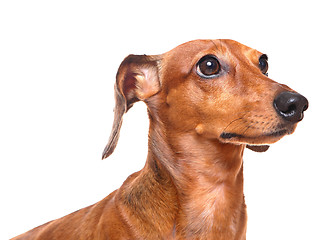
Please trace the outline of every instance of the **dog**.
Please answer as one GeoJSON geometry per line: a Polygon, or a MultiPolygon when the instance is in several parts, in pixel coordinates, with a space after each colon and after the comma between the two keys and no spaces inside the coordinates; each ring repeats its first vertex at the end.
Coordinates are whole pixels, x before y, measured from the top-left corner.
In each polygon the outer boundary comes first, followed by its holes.
{"type": "Polygon", "coordinates": [[[124,114],[138,101],[146,102],[150,122],[148,140],[148,153],[146,163],[142,170],[129,176],[120,188],[96,204],[77,211],[64,217],[47,223],[12,239],[14,240],[90,240],[141,239],[145,240],[170,239],[245,240],[247,216],[243,190],[243,152],[245,147],[258,152],[266,151],[269,144],[276,142],[284,136],[293,133],[298,122],[302,120],[305,111],[308,107],[307,99],[287,86],[276,82],[267,77],[268,57],[264,54],[232,40],[195,40],[181,45],[161,55],[128,55],[118,69],[115,86],[115,101],[114,122],[108,143],[103,153],[103,158],[107,158],[114,150],[117,144],[124,114]]]}

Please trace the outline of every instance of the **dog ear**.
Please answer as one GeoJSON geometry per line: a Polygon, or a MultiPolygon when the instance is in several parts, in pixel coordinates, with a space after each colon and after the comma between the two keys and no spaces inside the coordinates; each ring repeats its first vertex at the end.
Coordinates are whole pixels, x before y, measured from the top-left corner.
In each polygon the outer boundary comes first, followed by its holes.
{"type": "Polygon", "coordinates": [[[110,137],[102,155],[102,159],[106,158],[112,154],[117,144],[124,114],[132,107],[135,102],[140,101],[145,101],[152,96],[159,92],[160,88],[160,85],[158,73],[158,63],[159,59],[158,56],[134,55],[130,55],[124,59],[119,68],[117,73],[115,87],[115,99],[114,120],[110,137]]]}

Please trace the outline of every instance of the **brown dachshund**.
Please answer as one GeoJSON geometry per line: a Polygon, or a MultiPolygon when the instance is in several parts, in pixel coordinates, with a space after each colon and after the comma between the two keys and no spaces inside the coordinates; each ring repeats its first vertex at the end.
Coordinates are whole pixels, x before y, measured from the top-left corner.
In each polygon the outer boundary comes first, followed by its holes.
{"type": "Polygon", "coordinates": [[[183,44],[164,54],[151,56],[143,55],[131,55],[124,59],[118,71],[115,89],[116,104],[113,128],[108,144],[103,153],[103,158],[108,157],[115,149],[119,136],[123,115],[131,108],[134,103],[140,100],[146,102],[150,122],[148,144],[148,154],[146,164],[142,170],[129,176],[122,186],[100,202],[59,219],[47,223],[17,237],[13,240],[68,240],[141,239],[146,240],[169,239],[244,240],[246,236],[246,208],[243,191],[243,152],[245,147],[258,151],[266,151],[269,144],[277,141],[285,135],[293,133],[308,106],[307,99],[286,86],[273,81],[267,75],[268,64],[266,55],[232,40],[197,40],[183,44]]]}

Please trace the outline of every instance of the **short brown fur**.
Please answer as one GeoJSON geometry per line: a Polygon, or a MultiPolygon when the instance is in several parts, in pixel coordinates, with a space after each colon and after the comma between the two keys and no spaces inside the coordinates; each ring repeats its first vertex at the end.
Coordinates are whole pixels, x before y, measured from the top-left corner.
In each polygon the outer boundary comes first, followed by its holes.
{"type": "MultiPolygon", "coordinates": [[[[274,143],[284,135],[292,133],[297,123],[287,123],[276,112],[273,105],[274,98],[283,91],[293,91],[286,86],[273,81],[260,71],[258,58],[263,54],[232,40],[197,40],[183,44],[164,54],[155,56],[129,55],[122,63],[117,74],[115,89],[116,104],[113,128],[108,144],[102,156],[107,157],[113,152],[118,140],[123,116],[136,101],[144,101],[147,105],[150,122],[148,144],[148,154],[145,167],[140,171],[128,177],[121,187],[100,202],[59,219],[47,223],[17,237],[12,240],[57,240],[152,239],[184,239],[245,240],[247,215],[243,192],[243,163],[242,159],[244,148],[248,145],[260,145],[274,143]],[[208,79],[202,78],[197,72],[197,63],[204,55],[212,55],[219,59],[223,72],[218,76],[208,79]],[[286,134],[276,134],[282,130],[286,134]]],[[[267,150],[261,146],[250,146],[254,150],[267,150]]]]}

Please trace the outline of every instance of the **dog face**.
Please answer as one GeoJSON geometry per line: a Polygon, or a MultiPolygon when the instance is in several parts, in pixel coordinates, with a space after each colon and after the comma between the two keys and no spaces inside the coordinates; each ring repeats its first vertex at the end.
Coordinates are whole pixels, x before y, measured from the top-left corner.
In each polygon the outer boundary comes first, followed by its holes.
{"type": "Polygon", "coordinates": [[[146,102],[151,119],[156,119],[172,132],[191,132],[202,138],[217,139],[222,142],[238,144],[259,145],[274,143],[287,134],[291,134],[295,129],[297,124],[303,117],[303,112],[308,108],[308,100],[288,87],[271,80],[267,75],[268,64],[266,55],[232,40],[197,40],[183,44],[164,54],[156,56],[141,56],[131,55],[122,62],[117,75],[116,90],[116,102],[115,121],[109,143],[104,152],[104,157],[110,155],[116,144],[122,121],[122,116],[136,101],[141,100],[146,102]]]}
{"type": "Polygon", "coordinates": [[[267,144],[275,142],[285,135],[293,132],[297,124],[303,117],[303,112],[307,109],[308,103],[304,97],[296,93],[291,89],[268,78],[267,73],[268,64],[266,55],[232,40],[223,40],[209,41],[205,40],[186,43],[165,54],[162,59],[160,75],[167,106],[165,115],[167,124],[173,128],[182,131],[190,131],[194,129],[198,134],[208,138],[215,138],[221,141],[239,144],[267,144]]]}

